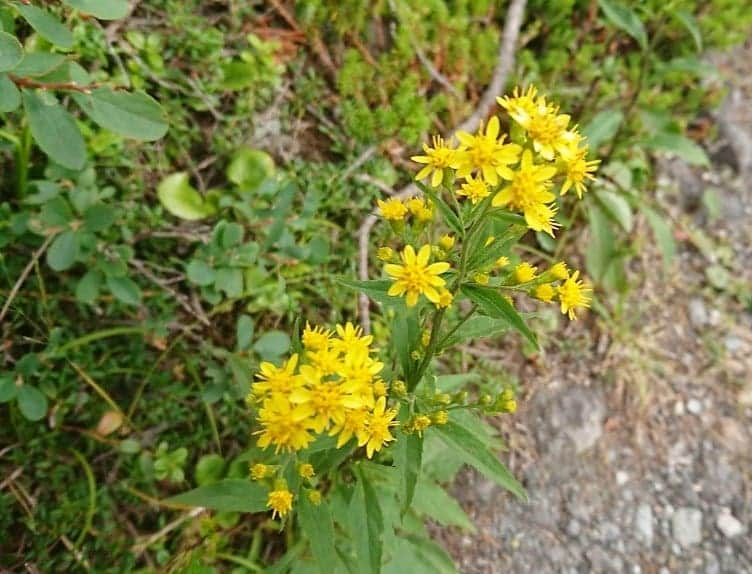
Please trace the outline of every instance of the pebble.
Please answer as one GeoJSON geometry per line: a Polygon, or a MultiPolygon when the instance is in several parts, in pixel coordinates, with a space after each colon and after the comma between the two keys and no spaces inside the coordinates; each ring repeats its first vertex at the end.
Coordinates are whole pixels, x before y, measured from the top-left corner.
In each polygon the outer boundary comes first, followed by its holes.
{"type": "Polygon", "coordinates": [[[745,529],[744,525],[735,517],[730,512],[728,509],[724,509],[719,515],[716,522],[716,526],[723,534],[726,538],[732,538],[744,533],[745,529]]]}
{"type": "Polygon", "coordinates": [[[688,399],[686,407],[689,412],[695,415],[699,414],[702,410],[702,402],[697,399],[688,399]]]}
{"type": "Polygon", "coordinates": [[[702,542],[702,522],[703,514],[698,508],[684,507],[676,510],[672,517],[672,532],[674,538],[684,549],[702,542]]]}
{"type": "Polygon", "coordinates": [[[629,475],[627,472],[623,471],[619,470],[621,471],[617,471],[615,476],[617,484],[622,487],[629,479],[629,475]]]}
{"type": "Polygon", "coordinates": [[[653,519],[653,512],[651,507],[648,503],[644,503],[637,507],[634,521],[637,537],[644,542],[648,546],[652,544],[654,534],[653,519]]]}
{"type": "Polygon", "coordinates": [[[733,336],[729,336],[724,339],[724,344],[728,352],[731,353],[741,350],[744,345],[743,341],[739,337],[733,336]]]}
{"type": "Polygon", "coordinates": [[[692,325],[696,328],[700,328],[704,326],[708,323],[709,319],[707,308],[703,300],[698,298],[695,298],[690,301],[688,309],[689,318],[692,325]]]}

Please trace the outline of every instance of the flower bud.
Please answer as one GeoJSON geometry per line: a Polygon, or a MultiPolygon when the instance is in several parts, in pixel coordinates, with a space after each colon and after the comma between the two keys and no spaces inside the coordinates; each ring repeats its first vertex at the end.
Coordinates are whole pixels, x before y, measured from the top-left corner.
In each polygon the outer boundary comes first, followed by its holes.
{"type": "Polygon", "coordinates": [[[270,474],[271,468],[263,463],[257,463],[250,466],[250,473],[252,480],[257,481],[263,479],[270,474]]]}
{"type": "Polygon", "coordinates": [[[392,394],[397,397],[403,397],[407,395],[407,387],[404,381],[398,380],[392,382],[391,387],[392,394]]]}
{"type": "Polygon", "coordinates": [[[447,423],[449,419],[449,414],[447,410],[442,410],[434,413],[432,417],[432,420],[435,425],[443,425],[447,423]]]}

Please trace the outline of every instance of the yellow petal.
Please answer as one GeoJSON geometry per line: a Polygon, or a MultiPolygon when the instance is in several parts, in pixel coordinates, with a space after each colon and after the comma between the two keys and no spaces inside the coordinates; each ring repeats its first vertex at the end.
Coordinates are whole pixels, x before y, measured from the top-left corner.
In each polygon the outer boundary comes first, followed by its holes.
{"type": "Polygon", "coordinates": [[[416,174],[415,180],[421,180],[425,178],[430,174],[433,167],[429,165],[428,165],[424,167],[416,174]]]}
{"type": "Polygon", "coordinates": [[[431,252],[431,245],[425,245],[420,248],[418,253],[416,261],[417,265],[422,266],[420,267],[426,266],[430,258],[431,252]]]}
{"type": "Polygon", "coordinates": [[[412,291],[407,294],[406,301],[406,305],[409,307],[414,307],[417,303],[419,295],[418,292],[412,291]]]}
{"type": "Polygon", "coordinates": [[[500,125],[498,117],[494,115],[489,121],[486,130],[486,135],[488,138],[497,139],[500,129],[500,125]]]}
{"type": "Polygon", "coordinates": [[[431,186],[434,187],[438,187],[441,183],[443,179],[443,170],[441,169],[435,169],[432,176],[431,182],[431,186]]]}
{"type": "Polygon", "coordinates": [[[439,275],[449,270],[450,266],[449,262],[437,262],[432,264],[427,267],[427,272],[433,275],[439,275]]]}

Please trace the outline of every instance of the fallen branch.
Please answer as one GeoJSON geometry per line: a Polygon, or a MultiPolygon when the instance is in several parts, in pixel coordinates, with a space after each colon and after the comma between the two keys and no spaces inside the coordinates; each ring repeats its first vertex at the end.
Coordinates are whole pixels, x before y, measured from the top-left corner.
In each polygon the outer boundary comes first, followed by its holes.
{"type": "MultiPolygon", "coordinates": [[[[448,140],[459,131],[474,131],[480,123],[487,115],[489,110],[495,103],[495,99],[503,90],[514,65],[517,42],[524,15],[527,0],[512,0],[507,11],[502,37],[498,53],[497,64],[490,82],[475,110],[467,119],[457,126],[447,136],[448,140]]],[[[361,281],[368,281],[369,245],[370,233],[377,220],[377,214],[371,213],[363,221],[358,231],[359,263],[358,276],[361,281]]],[[[370,333],[370,303],[367,295],[359,293],[359,319],[364,332],[370,333]]],[[[403,200],[419,193],[418,187],[411,183],[392,196],[403,200]]]]}

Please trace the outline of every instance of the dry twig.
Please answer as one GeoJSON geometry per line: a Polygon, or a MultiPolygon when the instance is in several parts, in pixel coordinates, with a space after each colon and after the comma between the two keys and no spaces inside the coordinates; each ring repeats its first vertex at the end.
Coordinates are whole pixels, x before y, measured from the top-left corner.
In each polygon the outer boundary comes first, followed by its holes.
{"type": "Polygon", "coordinates": [[[2,321],[10,307],[10,305],[38,260],[46,250],[57,234],[53,233],[48,236],[40,247],[35,252],[27,265],[24,269],[11,290],[0,312],[0,321],[2,321]]]}

